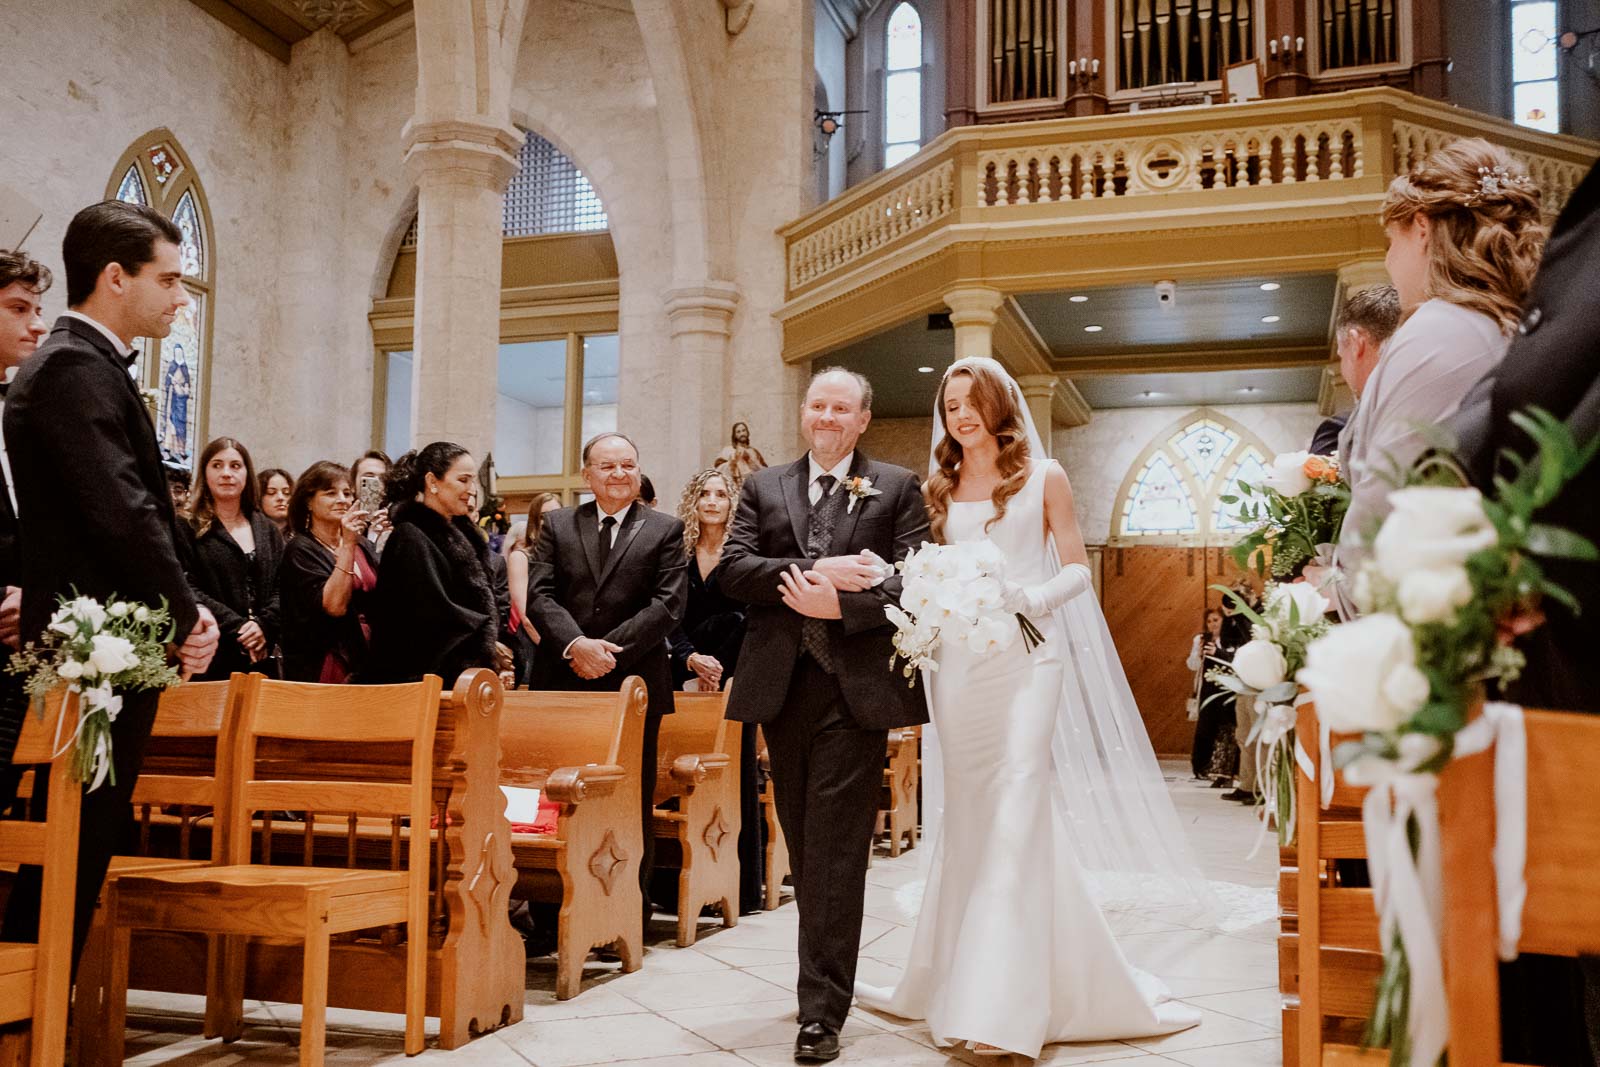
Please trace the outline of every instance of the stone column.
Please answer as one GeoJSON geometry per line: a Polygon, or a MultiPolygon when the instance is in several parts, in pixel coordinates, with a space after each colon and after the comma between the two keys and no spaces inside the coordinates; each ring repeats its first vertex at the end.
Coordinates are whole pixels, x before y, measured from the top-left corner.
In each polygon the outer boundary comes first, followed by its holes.
{"type": "Polygon", "coordinates": [[[661,501],[676,500],[674,489],[712,461],[725,442],[727,431],[727,381],[731,322],[741,294],[737,285],[721,281],[708,281],[701,285],[667,290],[664,295],[670,327],[673,371],[668,455],[651,461],[651,469],[660,469],[668,480],[655,482],[661,501]]]}
{"type": "Polygon", "coordinates": [[[1337,274],[1337,290],[1342,298],[1358,290],[1372,286],[1390,284],[1390,278],[1382,257],[1375,259],[1365,259],[1348,262],[1340,265],[1337,274]]]}
{"type": "Polygon", "coordinates": [[[1054,419],[1053,415],[1055,394],[1060,384],[1059,379],[1053,374],[1023,375],[1017,379],[1031,415],[1047,451],[1053,450],[1054,419]]]}
{"type": "Polygon", "coordinates": [[[479,459],[493,447],[498,361],[503,196],[516,166],[522,134],[513,127],[475,120],[410,122],[404,132],[406,174],[418,187],[418,251],[415,305],[415,338],[411,428],[413,447],[436,440],[452,440],[466,447],[479,459]]]}
{"type": "Polygon", "coordinates": [[[1004,293],[992,288],[975,286],[953,290],[945,294],[945,301],[950,310],[951,321],[955,332],[955,359],[993,356],[993,332],[999,309],[1004,300],[1004,293]]]}

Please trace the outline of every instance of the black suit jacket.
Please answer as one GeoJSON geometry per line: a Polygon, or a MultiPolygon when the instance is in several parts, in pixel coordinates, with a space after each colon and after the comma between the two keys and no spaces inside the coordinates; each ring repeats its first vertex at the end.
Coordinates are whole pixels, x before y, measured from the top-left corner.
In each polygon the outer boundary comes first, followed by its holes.
{"type": "Polygon", "coordinates": [[[1328,417],[1319,424],[1309,445],[1308,449],[1312,454],[1324,456],[1334,454],[1338,449],[1339,438],[1350,417],[1348,412],[1328,417]]]}
{"type": "MultiPolygon", "coordinates": [[[[805,456],[787,467],[762,469],[745,480],[718,568],[725,593],[749,604],[746,635],[740,654],[740,683],[732,687],[727,717],[736,721],[762,723],[775,720],[783,709],[791,677],[801,651],[802,616],[783,605],[779,580],[791,564],[808,571],[814,562],[805,551],[809,521],[809,458],[805,456]]],[[[829,624],[830,645],[847,707],[861,728],[886,729],[923,723],[929,720],[920,684],[909,688],[901,674],[890,669],[893,630],[883,608],[898,601],[902,582],[896,575],[871,590],[839,594],[842,618],[829,624]]],[[[858,449],[848,476],[869,478],[880,494],[860,500],[852,510],[838,517],[829,555],[846,555],[870,549],[890,563],[902,560],[928,537],[927,514],[917,477],[903,468],[874,462],[858,449]]]]}
{"type": "MultiPolygon", "coordinates": [[[[1600,436],[1600,321],[1593,312],[1595,279],[1600,276],[1600,169],[1597,165],[1576,190],[1552,230],[1521,324],[1502,362],[1470,392],[1452,423],[1461,458],[1475,485],[1488,493],[1500,468],[1500,451],[1508,448],[1529,459],[1534,449],[1526,435],[1510,422],[1510,416],[1534,404],[1569,422],[1580,444],[1600,436]]],[[[1529,660],[1513,692],[1517,700],[1533,706],[1600,711],[1600,564],[1553,560],[1541,563],[1550,579],[1573,593],[1585,610],[1576,617],[1558,603],[1546,602],[1547,623],[1520,643],[1529,660]]],[[[1600,541],[1600,460],[1589,465],[1537,519],[1600,541]]]]}
{"type": "Polygon", "coordinates": [[[259,508],[249,516],[254,543],[253,559],[248,556],[220,522],[214,522],[204,534],[191,534],[190,581],[198,599],[215,614],[221,634],[218,650],[209,669],[197,680],[227,680],[232,673],[266,669],[253,661],[238,642],[238,634],[247,621],[255,620],[264,632],[269,652],[280,639],[278,574],[284,551],[283,536],[259,508]]]}
{"type": "Polygon", "coordinates": [[[76,592],[102,600],[111,595],[156,606],[165,600],[173,618],[176,639],[181,641],[192,629],[199,615],[174,542],[174,512],[151,418],[126,364],[106,337],[82,320],[63,316],[38,351],[24,362],[7,395],[3,422],[21,521],[23,586],[22,639],[38,640],[61,596],[76,592]]]}
{"type": "Polygon", "coordinates": [[[640,676],[648,688],[650,714],[663,715],[673,712],[673,689],[667,640],[683,618],[688,596],[683,524],[676,518],[636,502],[627,513],[603,569],[598,565],[599,537],[598,507],[591,502],[547,514],[529,564],[528,613],[541,637],[535,657],[531,684],[535,689],[615,691],[630,673],[640,676]],[[614,670],[596,680],[580,679],[562,653],[579,637],[603,638],[623,647],[614,670]]]}

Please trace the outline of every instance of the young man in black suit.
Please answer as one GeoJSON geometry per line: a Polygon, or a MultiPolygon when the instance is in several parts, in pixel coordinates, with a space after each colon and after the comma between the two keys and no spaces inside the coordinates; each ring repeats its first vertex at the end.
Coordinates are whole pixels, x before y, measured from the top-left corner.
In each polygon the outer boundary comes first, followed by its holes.
{"type": "MultiPolygon", "coordinates": [[[[69,224],[63,244],[69,310],[57,321],[48,339],[19,371],[7,394],[2,423],[22,534],[22,634],[25,641],[42,635],[61,595],[79,594],[103,600],[111,595],[169,609],[181,642],[172,649],[186,674],[204,671],[216,649],[218,627],[208,611],[197,604],[177,558],[172,507],[149,412],[129,372],[136,337],[165,338],[178,310],[189,301],[180,278],[180,232],[168,219],[147,208],[109,200],[84,209],[69,224]]],[[[130,801],[160,694],[148,691],[128,694],[112,729],[114,781],[84,795],[73,945],[80,950],[111,857],[131,823],[130,801]]],[[[31,941],[37,937],[40,882],[38,868],[23,868],[12,891],[0,940],[31,941]]]]}
{"type": "Polygon", "coordinates": [[[653,864],[653,806],[660,718],[675,709],[667,639],[682,619],[687,601],[687,564],[683,522],[640,501],[639,451],[627,436],[609,431],[589,440],[582,452],[583,476],[595,501],[547,515],[530,561],[527,611],[541,637],[532,673],[532,689],[616,691],[628,675],[639,675],[648,687],[649,703],[645,729],[641,791],[643,846],[640,868],[646,920],[650,913],[648,890],[653,864]]]}
{"type": "Polygon", "coordinates": [[[768,746],[778,814],[789,850],[800,918],[797,1063],[824,1063],[838,1056],[838,1037],[852,1001],[869,853],[882,782],[887,730],[927,722],[924,694],[890,668],[893,630],[883,608],[898,601],[901,580],[881,573],[880,563],[901,561],[928,536],[928,521],[918,478],[908,470],[871,460],[855,446],[871,419],[871,385],[858,374],[831,367],[812,378],[800,418],[811,450],[794,464],[757,471],[745,479],[720,563],[724,591],[750,605],[739,665],[741,682],[731,690],[728,718],[762,725],[768,746]]]}
{"type": "MultiPolygon", "coordinates": [[[[42,315],[42,296],[53,280],[48,268],[21,252],[0,250],[0,368],[5,378],[0,384],[0,413],[10,384],[23,359],[32,354],[47,331],[42,315]]],[[[21,546],[8,460],[0,439],[0,477],[5,482],[0,492],[0,598],[0,672],[9,662],[11,653],[20,649],[21,573],[21,546]]],[[[14,802],[18,776],[9,764],[27,706],[20,676],[0,673],[0,814],[14,802]]]]}

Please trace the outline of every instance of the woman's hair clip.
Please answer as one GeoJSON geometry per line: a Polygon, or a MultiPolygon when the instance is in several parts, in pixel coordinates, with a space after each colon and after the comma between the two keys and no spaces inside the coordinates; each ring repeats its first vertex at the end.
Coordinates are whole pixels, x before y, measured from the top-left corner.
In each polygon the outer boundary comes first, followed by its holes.
{"type": "Polygon", "coordinates": [[[1527,187],[1533,184],[1531,179],[1526,175],[1513,175],[1505,165],[1501,164],[1490,168],[1482,165],[1478,169],[1478,187],[1466,202],[1469,207],[1500,197],[1509,187],[1527,187]]]}

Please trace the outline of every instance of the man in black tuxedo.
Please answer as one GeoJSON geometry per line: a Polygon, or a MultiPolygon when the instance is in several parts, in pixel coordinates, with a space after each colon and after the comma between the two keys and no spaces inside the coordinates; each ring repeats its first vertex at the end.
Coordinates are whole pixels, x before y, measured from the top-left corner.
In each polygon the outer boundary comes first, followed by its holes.
{"type": "MultiPolygon", "coordinates": [[[[62,242],[69,310],[57,321],[47,341],[25,362],[8,391],[4,412],[4,435],[22,535],[22,635],[29,640],[44,632],[60,596],[76,593],[102,600],[112,595],[154,606],[166,602],[183,642],[172,649],[186,674],[205,670],[215,652],[218,632],[214,618],[195,601],[176,553],[173,513],[151,417],[130,372],[135,337],[165,338],[177,311],[189,301],[181,281],[180,232],[169,220],[148,208],[108,200],[77,213],[62,242]]],[[[110,860],[131,825],[130,801],[159,700],[158,692],[129,693],[112,728],[114,781],[84,795],[73,938],[79,953],[110,860]]],[[[12,891],[0,940],[31,941],[37,938],[40,881],[38,868],[23,868],[12,891]]]]}
{"type": "MultiPolygon", "coordinates": [[[[42,296],[53,280],[48,268],[22,253],[0,249],[0,368],[5,378],[0,384],[0,413],[10,384],[23,359],[32,354],[47,331],[42,315],[42,296]]],[[[0,569],[0,671],[10,662],[11,653],[20,648],[21,572],[21,543],[7,456],[0,438],[0,569]]],[[[28,706],[21,677],[0,673],[0,814],[14,802],[19,776],[9,763],[28,706]]]]}
{"type": "Polygon", "coordinates": [[[643,843],[640,870],[646,921],[650,913],[648,893],[654,853],[653,810],[660,717],[674,711],[673,685],[667,639],[682,619],[687,601],[687,558],[682,521],[639,502],[640,476],[638,451],[630,438],[610,431],[591,438],[582,451],[583,475],[595,501],[547,514],[529,566],[528,614],[542,637],[533,662],[532,689],[617,691],[627,675],[641,676],[650,697],[645,730],[641,788],[643,843]]]}
{"type": "Polygon", "coordinates": [[[761,725],[767,741],[779,818],[788,845],[800,919],[797,1063],[822,1063],[838,1057],[838,1034],[851,1005],[864,903],[865,878],[884,767],[887,729],[927,722],[924,694],[890,669],[893,631],[883,607],[899,600],[900,578],[882,573],[878,563],[900,561],[929,535],[927,516],[917,476],[902,468],[872,461],[855,448],[871,417],[871,386],[858,374],[831,367],[813,377],[800,416],[811,451],[792,465],[756,471],[745,480],[720,562],[724,591],[750,605],[737,685],[731,691],[728,718],[761,725]]]}
{"type": "MultiPolygon", "coordinates": [[[[1512,415],[1535,405],[1567,421],[1580,445],[1600,437],[1600,321],[1593,312],[1594,280],[1600,273],[1600,166],[1595,166],[1573,194],[1551,232],[1517,332],[1502,362],[1470,391],[1449,426],[1458,444],[1456,453],[1476,487],[1491,493],[1504,448],[1530,459],[1535,451],[1530,439],[1510,421],[1512,415]]],[[[1578,961],[1527,954],[1502,968],[1502,1059],[1535,1064],[1589,1064],[1600,1062],[1600,960],[1590,956],[1578,961]]],[[[1509,695],[1524,705],[1600,714],[1600,565],[1582,561],[1540,560],[1550,580],[1571,592],[1584,609],[1579,615],[1554,602],[1545,602],[1546,623],[1518,642],[1528,661],[1509,695]]],[[[1600,462],[1591,462],[1536,519],[1600,542],[1600,462]]]]}

